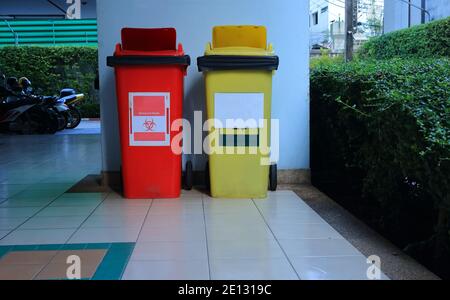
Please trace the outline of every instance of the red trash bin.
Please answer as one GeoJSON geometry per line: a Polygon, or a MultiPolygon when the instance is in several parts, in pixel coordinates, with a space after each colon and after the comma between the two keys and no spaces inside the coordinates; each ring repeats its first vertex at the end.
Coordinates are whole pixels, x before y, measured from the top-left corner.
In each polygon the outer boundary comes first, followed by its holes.
{"type": "Polygon", "coordinates": [[[115,68],[116,86],[119,120],[122,163],[122,171],[124,194],[125,198],[137,199],[148,198],[179,198],[181,189],[182,159],[180,154],[173,153],[171,146],[173,138],[183,130],[171,131],[171,123],[182,118],[183,80],[190,62],[189,56],[185,55],[181,44],[176,45],[176,32],[174,28],[149,29],[131,28],[124,28],[121,33],[122,39],[122,44],[117,44],[114,55],[107,58],[107,65],[115,68]]]}

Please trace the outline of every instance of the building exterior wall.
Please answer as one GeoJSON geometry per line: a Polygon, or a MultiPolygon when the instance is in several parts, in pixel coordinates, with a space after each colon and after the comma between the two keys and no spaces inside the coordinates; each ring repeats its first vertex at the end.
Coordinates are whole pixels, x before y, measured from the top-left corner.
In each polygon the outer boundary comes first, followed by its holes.
{"type": "Polygon", "coordinates": [[[430,12],[432,20],[435,20],[444,18],[450,16],[450,0],[428,0],[428,4],[427,10],[430,12]]]}
{"type": "Polygon", "coordinates": [[[344,21],[345,15],[345,8],[338,6],[336,6],[341,4],[333,4],[326,0],[315,0],[310,2],[309,18],[310,22],[310,46],[317,44],[323,45],[325,44],[332,45],[332,39],[330,35],[330,28],[331,24],[340,20],[344,21]],[[316,25],[313,24],[313,14],[317,12],[318,14],[318,24],[316,25]],[[327,8],[326,12],[322,12],[323,8],[327,8]]]}
{"type": "MultiPolygon", "coordinates": [[[[45,0],[2,0],[0,7],[0,20],[6,16],[15,15],[60,15],[62,18],[65,14],[60,10],[49,3],[45,0]]],[[[85,19],[90,18],[96,18],[96,0],[82,0],[85,4],[81,5],[81,18],[85,19]]],[[[54,0],[52,1],[62,8],[66,10],[69,6],[66,2],[66,0],[54,0]]]]}
{"type": "MultiPolygon", "coordinates": [[[[385,0],[385,10],[384,29],[385,33],[407,28],[409,24],[408,15],[408,4],[399,0],[385,0]]],[[[425,20],[426,22],[443,18],[450,16],[450,0],[426,0],[426,10],[430,13],[430,17],[425,14],[425,20]]],[[[418,7],[422,7],[422,0],[412,0],[412,3],[416,6],[411,8],[411,26],[421,24],[422,16],[422,11],[418,7]]]]}
{"type": "MultiPolygon", "coordinates": [[[[120,31],[122,27],[175,27],[178,32],[178,40],[184,44],[184,50],[193,58],[185,82],[184,117],[193,122],[193,111],[205,111],[204,80],[202,74],[197,71],[196,58],[203,55],[205,44],[212,39],[211,31],[213,26],[228,24],[250,24],[265,25],[268,30],[268,40],[273,44],[280,59],[280,68],[274,75],[273,92],[272,117],[280,120],[280,152],[279,169],[309,169],[309,44],[304,42],[309,38],[308,19],[301,16],[307,16],[309,9],[309,1],[287,0],[282,1],[260,0],[192,0],[188,1],[172,0],[135,0],[121,1],[97,0],[99,45],[99,62],[102,123],[103,171],[112,172],[121,169],[116,99],[113,69],[106,67],[106,57],[113,54],[115,44],[120,41],[120,31]]],[[[206,155],[193,155],[194,169],[203,171],[206,155]]]]}

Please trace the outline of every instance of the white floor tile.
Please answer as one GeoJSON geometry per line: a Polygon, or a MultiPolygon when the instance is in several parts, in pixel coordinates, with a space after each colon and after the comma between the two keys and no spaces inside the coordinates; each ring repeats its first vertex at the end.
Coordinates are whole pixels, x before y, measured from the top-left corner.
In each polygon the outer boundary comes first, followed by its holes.
{"type": "Polygon", "coordinates": [[[159,206],[182,206],[187,205],[185,206],[194,205],[202,205],[203,201],[201,195],[197,196],[187,195],[183,195],[182,198],[174,199],[153,199],[152,207],[159,206]]]}
{"type": "Polygon", "coordinates": [[[27,218],[25,217],[18,217],[14,218],[0,218],[0,230],[11,230],[16,228],[27,220],[27,218]]]}
{"type": "Polygon", "coordinates": [[[72,184],[62,183],[39,183],[35,184],[32,184],[27,187],[27,189],[32,190],[49,190],[57,192],[63,193],[67,190],[72,186],[72,184]]]}
{"type": "Polygon", "coordinates": [[[65,193],[58,198],[59,199],[89,199],[104,200],[107,196],[109,194],[105,193],[65,193]]]}
{"type": "Polygon", "coordinates": [[[336,239],[343,238],[338,232],[329,225],[325,223],[320,224],[301,224],[294,226],[290,224],[282,224],[278,225],[274,224],[270,225],[271,230],[277,239],[336,239]]]}
{"type": "Polygon", "coordinates": [[[24,245],[47,244],[64,244],[68,239],[75,231],[75,229],[41,229],[39,230],[16,230],[1,240],[0,241],[0,245],[24,245]]]}
{"type": "Polygon", "coordinates": [[[0,218],[8,218],[27,217],[31,217],[41,209],[40,207],[19,207],[15,208],[0,208],[0,218]]]}
{"type": "Polygon", "coordinates": [[[101,205],[97,207],[93,213],[93,215],[102,215],[114,217],[114,216],[123,215],[147,215],[148,210],[149,208],[148,207],[140,206],[115,206],[105,205],[101,204],[101,205]]]}
{"type": "Polygon", "coordinates": [[[143,224],[146,215],[130,215],[124,214],[126,215],[118,215],[113,217],[108,215],[92,215],[82,224],[82,228],[98,228],[105,227],[109,228],[114,227],[141,227],[143,224]]]}
{"type": "Polygon", "coordinates": [[[29,185],[19,184],[15,185],[5,184],[0,184],[0,198],[9,198],[28,188],[29,185]]]}
{"type": "Polygon", "coordinates": [[[307,256],[311,256],[315,257],[319,256],[357,256],[362,254],[347,241],[343,239],[299,239],[297,240],[279,240],[279,242],[289,258],[295,258],[307,256]]]}
{"type": "Polygon", "coordinates": [[[31,200],[25,199],[11,199],[0,203],[0,207],[6,207],[4,208],[11,207],[42,207],[46,206],[52,202],[54,200],[50,199],[29,199],[31,200]]]}
{"type": "Polygon", "coordinates": [[[144,227],[182,227],[197,226],[204,227],[204,219],[202,215],[197,215],[179,214],[169,216],[168,218],[167,215],[148,215],[145,220],[144,227]]]}
{"type": "Polygon", "coordinates": [[[276,219],[274,218],[283,219],[297,217],[301,214],[306,211],[312,211],[312,209],[308,207],[304,207],[298,206],[299,207],[279,206],[275,206],[269,205],[271,206],[258,206],[260,212],[265,218],[269,219],[276,219]]]}
{"type": "Polygon", "coordinates": [[[25,200],[36,199],[50,199],[52,200],[62,194],[62,192],[53,190],[33,190],[27,189],[25,190],[20,192],[9,198],[12,199],[21,199],[25,200]]]}
{"type": "Polygon", "coordinates": [[[94,199],[86,198],[59,198],[55,200],[48,206],[53,207],[74,207],[78,206],[91,207],[95,208],[96,207],[103,201],[98,199],[92,198],[94,199]]]}
{"type": "Polygon", "coordinates": [[[127,227],[125,228],[82,228],[76,231],[76,233],[70,238],[69,243],[102,243],[125,242],[136,242],[139,233],[140,227],[127,227]]]}
{"type": "Polygon", "coordinates": [[[208,260],[206,241],[195,242],[189,241],[187,242],[138,242],[135,247],[130,260],[208,260]]]}
{"type": "Polygon", "coordinates": [[[210,259],[225,259],[229,258],[240,259],[253,259],[284,258],[285,256],[281,248],[275,240],[243,240],[223,241],[208,240],[208,250],[210,259]]]}
{"type": "Polygon", "coordinates": [[[55,217],[76,216],[84,216],[86,217],[92,213],[94,209],[94,207],[79,206],[73,207],[69,207],[63,206],[65,207],[46,207],[35,216],[42,217],[55,217]]]}
{"type": "Polygon", "coordinates": [[[251,213],[258,210],[251,199],[204,199],[204,204],[205,214],[223,214],[244,213],[251,213]]]}
{"type": "Polygon", "coordinates": [[[225,211],[213,210],[213,211],[205,209],[205,214],[204,212],[205,219],[208,221],[227,220],[233,221],[231,220],[244,220],[242,219],[251,220],[263,220],[261,213],[256,209],[251,209],[241,210],[229,211],[231,210],[225,211]]]}
{"type": "Polygon", "coordinates": [[[114,196],[109,196],[105,199],[104,200],[102,204],[104,206],[121,206],[125,207],[140,206],[148,207],[152,204],[152,200],[150,199],[125,199],[120,195],[116,195],[114,196]]]}
{"type": "Polygon", "coordinates": [[[21,225],[19,229],[69,229],[73,228],[75,229],[79,227],[85,219],[85,216],[66,216],[62,217],[34,217],[30,219],[25,223],[21,225]]]}
{"type": "Polygon", "coordinates": [[[216,280],[297,280],[299,279],[294,270],[287,260],[286,258],[277,258],[275,259],[210,259],[211,279],[216,280]]]}
{"type": "Polygon", "coordinates": [[[130,261],[122,278],[124,280],[209,280],[208,264],[207,260],[190,260],[188,261],[130,261]]]}
{"type": "Polygon", "coordinates": [[[245,240],[272,240],[275,238],[267,226],[261,226],[257,224],[253,225],[249,224],[245,226],[240,226],[240,224],[230,224],[227,226],[207,226],[206,229],[208,240],[215,241],[222,241],[245,240]]]}
{"type": "Polygon", "coordinates": [[[199,216],[203,217],[203,208],[202,204],[198,204],[196,203],[197,204],[185,205],[158,205],[154,206],[153,203],[149,211],[149,216],[164,215],[171,215],[169,216],[176,215],[176,216],[183,215],[190,215],[199,217],[199,216]]]}
{"type": "Polygon", "coordinates": [[[205,229],[203,225],[192,225],[190,226],[174,226],[152,227],[148,227],[144,226],[139,236],[139,242],[164,241],[206,241],[205,229]]]}
{"type": "Polygon", "coordinates": [[[1,239],[7,235],[10,231],[11,230],[0,230],[0,239],[1,239]]]}
{"type": "MultiPolygon", "coordinates": [[[[292,263],[297,272],[302,280],[368,280],[367,271],[371,265],[367,263],[367,259],[363,255],[359,256],[333,257],[306,257],[293,259],[292,263]]],[[[380,279],[385,280],[389,279],[380,271],[380,279]]]]}
{"type": "Polygon", "coordinates": [[[278,215],[274,215],[267,214],[263,216],[265,220],[269,226],[278,226],[289,225],[295,227],[304,224],[326,224],[326,221],[320,217],[317,213],[312,210],[303,210],[305,211],[300,211],[295,215],[282,217],[278,215]]]}

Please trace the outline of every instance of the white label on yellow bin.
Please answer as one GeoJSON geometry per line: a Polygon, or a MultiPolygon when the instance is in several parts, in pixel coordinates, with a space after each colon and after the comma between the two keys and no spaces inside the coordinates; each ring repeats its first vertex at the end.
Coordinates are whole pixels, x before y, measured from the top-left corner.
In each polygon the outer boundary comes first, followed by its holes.
{"type": "Polygon", "coordinates": [[[129,93],[129,134],[130,146],[170,146],[170,93],[149,93],[129,93]]]}
{"type": "Polygon", "coordinates": [[[264,120],[264,93],[215,93],[214,105],[215,128],[236,128],[241,129],[248,128],[252,129],[261,128],[260,120],[264,120]],[[232,124],[227,124],[227,120],[243,120],[244,124],[240,125],[232,124]],[[250,120],[254,120],[254,122],[247,122],[250,120]]]}

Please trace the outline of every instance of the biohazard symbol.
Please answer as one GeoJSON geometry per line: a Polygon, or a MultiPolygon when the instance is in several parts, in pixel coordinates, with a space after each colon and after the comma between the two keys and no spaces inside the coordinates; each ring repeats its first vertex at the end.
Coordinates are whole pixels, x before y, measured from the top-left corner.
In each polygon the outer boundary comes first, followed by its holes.
{"type": "Polygon", "coordinates": [[[156,125],[156,124],[152,118],[150,121],[146,119],[146,120],[143,124],[147,131],[153,131],[156,125]]]}

